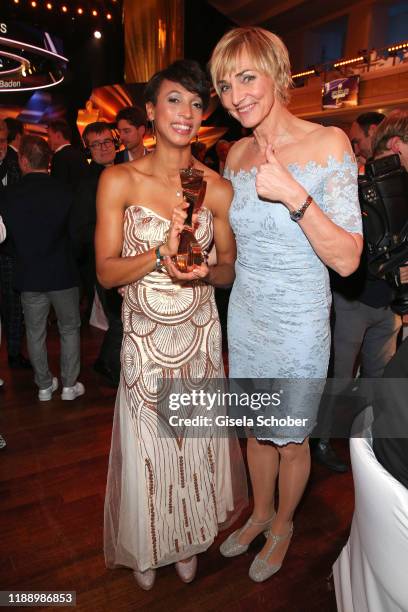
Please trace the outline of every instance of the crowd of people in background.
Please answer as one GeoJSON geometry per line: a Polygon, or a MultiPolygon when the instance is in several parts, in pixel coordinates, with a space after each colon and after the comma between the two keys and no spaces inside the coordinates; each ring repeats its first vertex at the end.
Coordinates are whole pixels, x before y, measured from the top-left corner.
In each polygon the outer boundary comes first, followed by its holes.
{"type": "MultiPolygon", "coordinates": [[[[215,241],[220,248],[216,270],[230,270],[235,252],[222,200],[228,201],[228,181],[217,182],[220,174],[230,180],[234,193],[231,219],[239,254],[230,315],[231,370],[233,377],[276,377],[289,372],[325,378],[330,354],[329,304],[326,266],[331,268],[330,281],[333,294],[332,353],[332,375],[341,378],[352,378],[359,364],[361,377],[380,377],[396,352],[402,321],[390,306],[394,294],[387,281],[375,277],[368,271],[369,255],[365,251],[357,270],[362,235],[353,149],[363,174],[366,161],[394,154],[408,171],[408,112],[397,111],[385,116],[374,112],[362,114],[352,123],[348,139],[340,129],[326,129],[295,118],[286,108],[290,66],[279,39],[252,41],[250,32],[246,45],[248,70],[242,64],[240,40],[225,39],[211,60],[214,83],[224,107],[246,128],[254,128],[254,135],[239,141],[231,150],[232,142],[220,139],[210,153],[203,142],[193,141],[191,149],[197,167],[210,167],[206,174],[210,197],[214,199],[215,241]],[[253,124],[246,122],[245,108],[241,113],[239,95],[248,96],[248,83],[231,76],[233,67],[262,75],[253,97],[260,96],[271,108],[253,124]],[[255,61],[258,45],[275,46],[281,56],[281,79],[275,100],[269,99],[273,87],[255,61]],[[282,226],[291,238],[294,270],[303,260],[302,271],[292,295],[294,281],[286,278],[287,259],[272,258],[264,261],[266,244],[270,254],[279,242],[282,226]],[[272,348],[262,345],[262,335],[285,325],[296,327],[296,336],[276,337],[272,348]],[[250,239],[255,212],[260,223],[278,229],[275,237],[260,235],[257,245],[250,239]],[[271,262],[282,267],[279,288],[262,273],[271,262]],[[315,160],[322,151],[321,176],[302,173],[310,160],[315,160]],[[243,262],[259,257],[259,270],[253,274],[243,262]],[[271,132],[276,136],[276,148],[266,147],[271,132]],[[271,207],[270,201],[283,201],[283,210],[271,207]],[[262,210],[259,195],[269,202],[262,210]],[[259,167],[256,179],[251,173],[253,167],[259,167]],[[284,166],[297,167],[291,175],[284,166]],[[297,225],[309,207],[305,222],[297,225]],[[252,209],[245,208],[253,196],[252,209]],[[248,177],[257,187],[251,190],[248,177]]],[[[109,386],[118,387],[121,377],[121,353],[123,340],[122,285],[128,286],[132,273],[126,253],[140,258],[140,279],[165,267],[171,280],[212,279],[206,264],[187,278],[179,275],[169,259],[175,249],[171,231],[181,227],[185,215],[177,184],[162,186],[162,168],[170,173],[172,156],[187,163],[191,156],[188,138],[181,148],[166,132],[164,92],[170,75],[152,84],[146,112],[135,106],[120,109],[114,125],[99,120],[84,127],[82,150],[72,145],[72,130],[63,118],[49,122],[46,137],[25,133],[23,124],[14,118],[0,119],[0,259],[1,317],[9,368],[32,369],[40,401],[49,401],[61,383],[61,400],[74,400],[86,392],[80,380],[80,320],[89,320],[96,295],[101,304],[108,324],[94,367],[109,386]],[[146,239],[151,245],[151,259],[125,234],[124,257],[120,264],[122,230],[109,207],[117,202],[117,218],[132,209],[124,228],[142,223],[151,193],[179,197],[168,233],[162,226],[163,241],[157,246],[150,234],[146,239]],[[61,372],[51,372],[48,361],[46,339],[51,305],[54,310],[60,339],[61,372]],[[148,122],[156,131],[156,147],[151,154],[143,145],[148,122]],[[99,222],[99,268],[97,272],[94,236],[99,222]],[[128,183],[136,198],[133,204],[121,193],[128,183]],[[97,201],[105,226],[97,219],[97,201]],[[106,195],[97,194],[102,181],[106,195]],[[109,251],[105,258],[101,235],[109,251]],[[149,178],[140,183],[144,171],[149,178]]],[[[298,432],[294,439],[254,438],[247,445],[255,502],[254,515],[242,528],[232,534],[221,547],[222,554],[231,557],[243,553],[258,533],[267,530],[267,542],[249,570],[253,581],[264,581],[280,568],[293,532],[293,515],[304,489],[309,473],[309,432],[298,432]],[[279,506],[274,506],[275,483],[280,472],[279,506]],[[261,443],[272,440],[274,447],[261,443]]],[[[152,588],[154,566],[144,549],[134,548],[144,561],[126,561],[112,533],[107,564],[132,565],[141,588],[152,588]]],[[[377,446],[379,458],[399,481],[408,486],[404,440],[392,445],[392,460],[385,441],[377,446]]],[[[349,466],[337,457],[328,438],[321,438],[314,449],[315,458],[334,471],[346,471],[349,466]]],[[[193,104],[188,130],[198,133],[202,107],[194,106],[202,94],[174,79],[181,87],[180,104],[193,104]]],[[[176,561],[180,577],[186,582],[195,572],[192,552],[183,556],[165,551],[162,562],[176,561]]],[[[408,282],[408,267],[400,267],[401,283],[408,282]]],[[[162,223],[172,213],[163,206],[162,223]]],[[[204,305],[208,295],[200,289],[199,296],[204,305]]],[[[187,64],[171,70],[189,71],[187,64]]],[[[176,129],[187,134],[187,124],[176,129]]],[[[153,282],[164,283],[160,274],[153,282]]],[[[145,361],[157,364],[149,355],[145,361]]],[[[0,435],[0,449],[6,444],[0,435]]],[[[224,285],[233,283],[229,275],[224,285]]]]}

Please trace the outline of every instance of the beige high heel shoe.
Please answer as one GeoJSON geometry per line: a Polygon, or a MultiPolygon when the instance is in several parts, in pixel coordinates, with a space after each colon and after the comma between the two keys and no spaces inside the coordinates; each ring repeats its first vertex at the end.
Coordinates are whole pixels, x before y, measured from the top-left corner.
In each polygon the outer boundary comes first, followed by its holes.
{"type": "Polygon", "coordinates": [[[272,522],[276,515],[275,511],[271,518],[264,522],[256,522],[250,517],[243,527],[233,532],[221,545],[219,550],[223,556],[228,558],[237,556],[247,551],[249,544],[241,544],[237,541],[240,535],[248,526],[256,526],[265,527],[263,531],[266,538],[267,536],[272,522]]]}
{"type": "Polygon", "coordinates": [[[181,580],[185,583],[189,583],[193,581],[195,577],[197,569],[197,557],[195,554],[189,561],[185,562],[175,562],[175,568],[177,573],[181,580]]]}
{"type": "Polygon", "coordinates": [[[143,572],[136,570],[133,571],[133,574],[138,585],[144,590],[151,590],[154,584],[156,575],[156,569],[148,569],[143,572]]]}
{"type": "Polygon", "coordinates": [[[268,559],[278,544],[279,543],[284,540],[292,537],[293,533],[293,522],[290,529],[287,534],[277,535],[270,533],[267,535],[271,537],[272,542],[264,559],[260,559],[258,554],[252,563],[249,570],[249,577],[256,582],[263,582],[273,575],[278,572],[282,565],[282,563],[278,564],[269,564],[268,559]]]}

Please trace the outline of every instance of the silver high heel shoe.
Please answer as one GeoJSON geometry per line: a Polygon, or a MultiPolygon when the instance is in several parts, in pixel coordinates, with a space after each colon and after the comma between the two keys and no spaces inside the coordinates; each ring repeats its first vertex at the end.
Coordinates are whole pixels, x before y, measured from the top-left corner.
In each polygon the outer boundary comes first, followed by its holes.
{"type": "Polygon", "coordinates": [[[278,543],[288,538],[291,538],[293,534],[293,523],[288,533],[281,535],[276,535],[271,533],[267,534],[273,539],[271,545],[264,559],[260,559],[258,554],[252,563],[249,570],[249,577],[256,582],[263,582],[273,575],[278,572],[282,565],[282,563],[278,564],[269,564],[268,559],[278,543]]]}
{"type": "Polygon", "coordinates": [[[151,590],[154,584],[156,575],[156,569],[148,569],[143,572],[136,570],[133,571],[133,574],[138,585],[144,590],[151,590]]]}
{"type": "Polygon", "coordinates": [[[275,511],[271,518],[264,522],[254,522],[251,516],[244,526],[233,532],[220,546],[220,553],[225,557],[235,557],[247,551],[249,544],[241,544],[237,541],[240,535],[248,526],[261,526],[266,528],[263,532],[266,538],[267,536],[272,522],[276,515],[275,511]]]}
{"type": "Polygon", "coordinates": [[[185,583],[189,583],[193,581],[195,577],[197,569],[197,556],[195,555],[187,562],[175,562],[175,568],[177,573],[181,580],[185,583]]]}

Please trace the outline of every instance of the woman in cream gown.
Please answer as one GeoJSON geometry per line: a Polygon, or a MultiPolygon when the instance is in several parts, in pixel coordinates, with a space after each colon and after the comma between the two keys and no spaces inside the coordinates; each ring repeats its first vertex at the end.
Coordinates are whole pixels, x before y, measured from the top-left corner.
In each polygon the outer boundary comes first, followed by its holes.
{"type": "Polygon", "coordinates": [[[209,85],[204,74],[195,62],[181,60],[155,75],[146,87],[147,116],[155,124],[156,144],[154,152],[140,159],[105,170],[99,184],[96,241],[97,273],[104,287],[126,286],[123,307],[124,331],[121,360],[122,370],[115,411],[105,505],[105,556],[108,567],[131,566],[140,586],[145,589],[153,587],[156,568],[175,562],[180,578],[187,583],[195,577],[196,554],[206,550],[217,536],[219,523],[230,522],[246,504],[246,479],[238,445],[208,429],[203,436],[177,436],[165,425],[157,407],[159,382],[164,381],[160,394],[168,393],[174,379],[181,379],[187,389],[201,389],[207,379],[223,377],[220,327],[212,286],[231,284],[234,276],[235,244],[228,221],[228,208],[233,194],[229,183],[191,157],[190,143],[199,129],[203,113],[209,101],[209,85]],[[204,202],[196,218],[196,238],[205,252],[214,240],[217,250],[217,264],[209,268],[205,262],[188,273],[180,273],[169,258],[176,254],[186,212],[178,170],[191,166],[203,170],[207,187],[204,202]]]}

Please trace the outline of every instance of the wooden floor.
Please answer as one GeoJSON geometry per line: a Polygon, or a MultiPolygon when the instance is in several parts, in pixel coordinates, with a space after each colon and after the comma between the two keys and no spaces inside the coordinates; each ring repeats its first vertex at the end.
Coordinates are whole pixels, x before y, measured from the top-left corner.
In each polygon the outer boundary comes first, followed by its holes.
{"type": "MultiPolygon", "coordinates": [[[[7,440],[7,446],[0,454],[0,590],[73,590],[77,592],[77,610],[89,612],[153,611],[222,610],[226,612],[266,611],[281,612],[334,612],[336,608],[332,581],[329,577],[332,565],[347,538],[353,507],[352,479],[350,474],[340,475],[332,473],[317,465],[313,465],[311,479],[295,520],[295,534],[282,570],[266,583],[257,585],[248,578],[247,571],[254,554],[262,546],[259,538],[245,555],[231,560],[224,559],[218,552],[219,543],[227,536],[224,532],[207,553],[200,556],[197,579],[189,585],[181,584],[172,566],[160,569],[153,590],[145,593],[138,588],[129,570],[105,570],[102,548],[103,504],[115,391],[106,387],[91,367],[100,345],[102,333],[94,328],[84,327],[82,343],[83,364],[81,378],[86,387],[86,395],[73,402],[62,402],[57,393],[51,402],[38,402],[31,371],[10,371],[7,366],[4,345],[0,352],[0,376],[6,381],[6,389],[0,393],[0,431],[7,440]]],[[[52,326],[49,333],[50,360],[54,374],[58,373],[56,328],[52,326]]],[[[344,458],[347,453],[346,444],[336,446],[344,458]]]]}

